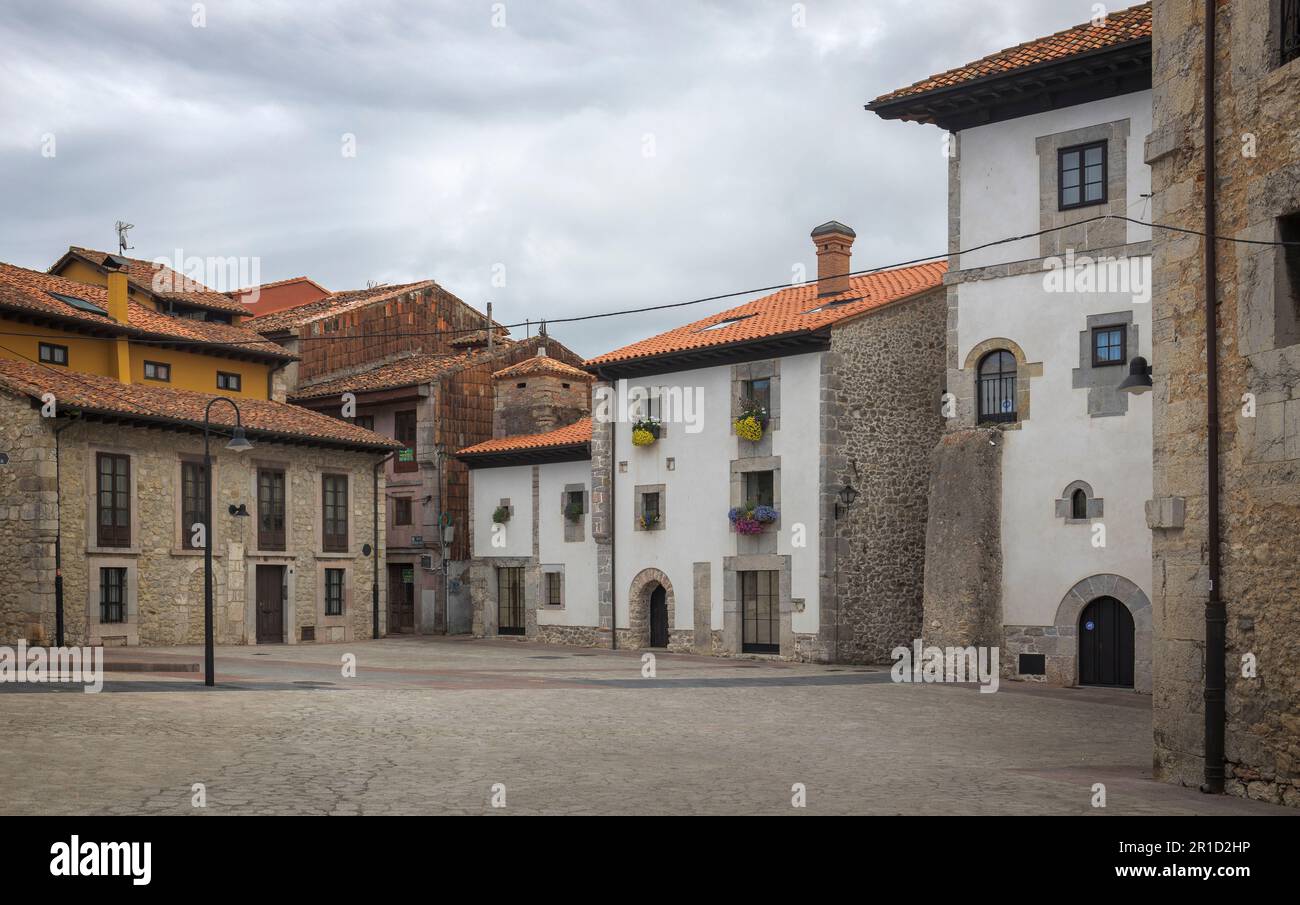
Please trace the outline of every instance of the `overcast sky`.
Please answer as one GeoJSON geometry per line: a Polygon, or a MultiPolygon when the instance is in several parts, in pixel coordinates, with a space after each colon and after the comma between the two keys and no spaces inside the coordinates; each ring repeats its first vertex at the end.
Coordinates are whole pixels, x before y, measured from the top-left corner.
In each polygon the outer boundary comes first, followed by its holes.
{"type": "MultiPolygon", "coordinates": [[[[946,169],[937,128],[882,121],[862,109],[872,97],[997,50],[1089,19],[1093,4],[1071,0],[856,0],[669,2],[527,0],[419,2],[71,2],[6,0],[0,22],[0,260],[44,270],[70,245],[115,249],[114,221],[129,220],[135,257],[257,257],[261,282],[305,274],[334,290],[431,278],[477,308],[490,299],[503,323],[677,301],[787,281],[799,261],[815,273],[809,230],[833,218],[856,228],[855,270],[945,250],[946,169]]],[[[589,356],[736,304],[731,302],[554,327],[551,334],[589,356]]]]}

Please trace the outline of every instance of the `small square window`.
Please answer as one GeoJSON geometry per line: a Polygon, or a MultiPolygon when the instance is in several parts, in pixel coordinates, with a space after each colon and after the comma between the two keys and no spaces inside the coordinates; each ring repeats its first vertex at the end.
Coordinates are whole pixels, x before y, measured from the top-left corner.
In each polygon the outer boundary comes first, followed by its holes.
{"type": "Polygon", "coordinates": [[[744,385],[745,403],[760,406],[764,412],[770,414],[771,404],[771,378],[763,378],[745,381],[744,385]]]}
{"type": "Polygon", "coordinates": [[[1105,203],[1107,199],[1107,142],[1101,142],[1064,148],[1058,152],[1058,207],[1062,210],[1105,203]]]}
{"type": "Polygon", "coordinates": [[[235,373],[221,372],[217,372],[217,388],[223,390],[237,392],[241,390],[242,384],[241,375],[235,373]]]}
{"type": "Polygon", "coordinates": [[[144,361],[144,378],[151,380],[155,380],[165,382],[170,382],[170,365],[166,363],[144,361]]]}
{"type": "Polygon", "coordinates": [[[774,507],[774,473],[770,471],[754,471],[744,473],[745,504],[774,507]]]}
{"type": "Polygon", "coordinates": [[[46,363],[66,366],[68,363],[68,346],[45,343],[39,343],[39,358],[42,363],[46,363]]]}
{"type": "Polygon", "coordinates": [[[1123,326],[1094,327],[1092,335],[1092,367],[1098,367],[1122,365],[1127,362],[1126,345],[1126,330],[1123,326]]]}

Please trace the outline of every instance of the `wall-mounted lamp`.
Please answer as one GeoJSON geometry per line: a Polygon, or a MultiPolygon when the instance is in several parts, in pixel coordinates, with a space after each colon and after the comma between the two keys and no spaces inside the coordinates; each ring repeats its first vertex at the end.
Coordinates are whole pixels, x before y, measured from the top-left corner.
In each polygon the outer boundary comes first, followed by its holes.
{"type": "Polygon", "coordinates": [[[251,515],[247,509],[245,504],[242,503],[237,506],[233,504],[228,505],[228,511],[231,516],[240,517],[249,517],[251,515]]]}
{"type": "Polygon", "coordinates": [[[1151,377],[1152,369],[1144,357],[1138,356],[1131,360],[1129,368],[1129,375],[1117,386],[1120,391],[1138,395],[1151,390],[1153,385],[1151,377]]]}
{"type": "Polygon", "coordinates": [[[847,480],[839,490],[838,495],[839,499],[835,506],[835,515],[836,519],[840,518],[843,512],[846,512],[852,505],[859,495],[859,491],[852,486],[847,480]]]}

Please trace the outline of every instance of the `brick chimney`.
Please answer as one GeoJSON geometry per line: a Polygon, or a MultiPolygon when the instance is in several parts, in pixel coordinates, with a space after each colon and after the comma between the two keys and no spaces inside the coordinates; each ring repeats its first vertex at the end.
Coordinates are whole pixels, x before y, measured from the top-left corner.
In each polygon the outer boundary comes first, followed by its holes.
{"type": "MultiPolygon", "coordinates": [[[[128,281],[125,261],[117,256],[110,255],[105,258],[103,265],[106,271],[107,294],[108,300],[107,313],[111,319],[122,325],[129,325],[128,281]]],[[[110,349],[110,365],[113,375],[122,383],[131,384],[131,364],[129,340],[124,336],[117,336],[110,349]]]]}
{"type": "Polygon", "coordinates": [[[856,235],[852,228],[833,220],[816,227],[811,234],[816,250],[818,262],[818,297],[836,295],[849,290],[851,250],[856,235]]]}
{"type": "Polygon", "coordinates": [[[493,439],[545,432],[572,424],[589,414],[593,375],[546,355],[545,347],[539,347],[535,356],[524,359],[493,374],[494,390],[493,439]]]}

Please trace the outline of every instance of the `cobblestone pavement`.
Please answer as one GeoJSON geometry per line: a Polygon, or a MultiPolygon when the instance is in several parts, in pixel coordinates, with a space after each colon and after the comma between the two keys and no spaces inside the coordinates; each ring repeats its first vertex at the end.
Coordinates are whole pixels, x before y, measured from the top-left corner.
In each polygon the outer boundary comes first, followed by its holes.
{"type": "Polygon", "coordinates": [[[200,662],[197,648],[115,650],[103,694],[83,694],[79,686],[0,685],[0,812],[8,814],[745,813],[990,814],[1276,814],[1291,810],[1232,798],[1213,798],[1150,780],[1151,699],[1123,691],[1046,689],[1006,682],[995,695],[955,686],[894,685],[883,670],[659,654],[655,679],[641,678],[641,654],[468,639],[405,638],[340,645],[233,647],[218,650],[216,688],[205,689],[198,674],[157,671],[158,664],[200,662]],[[1107,808],[1091,808],[1092,784],[1106,784],[1107,808]],[[795,782],[807,788],[807,810],[790,806],[795,782]],[[356,654],[357,678],[342,677],[341,659],[356,654]],[[191,805],[195,782],[206,786],[207,808],[191,805]],[[506,808],[492,808],[493,784],[505,785],[506,808]]]}

